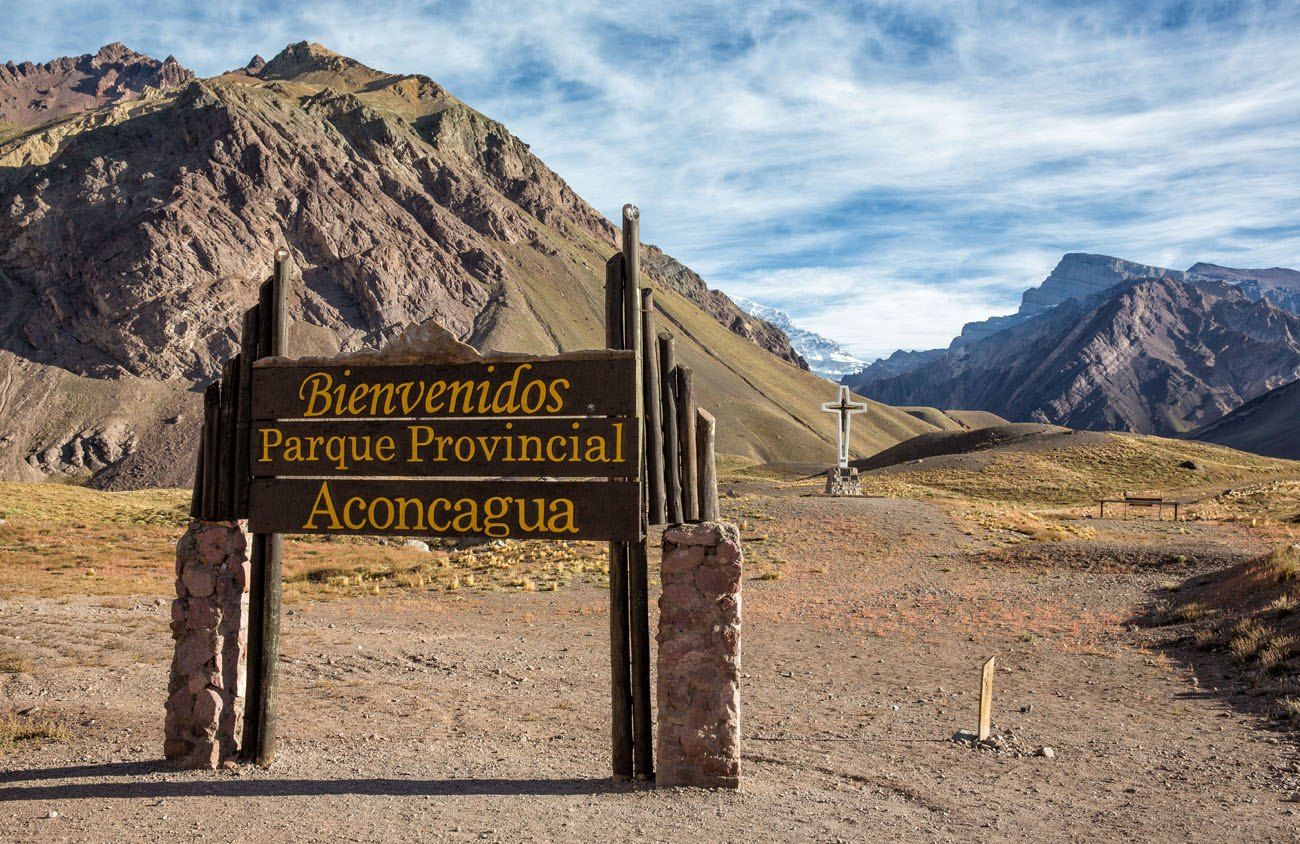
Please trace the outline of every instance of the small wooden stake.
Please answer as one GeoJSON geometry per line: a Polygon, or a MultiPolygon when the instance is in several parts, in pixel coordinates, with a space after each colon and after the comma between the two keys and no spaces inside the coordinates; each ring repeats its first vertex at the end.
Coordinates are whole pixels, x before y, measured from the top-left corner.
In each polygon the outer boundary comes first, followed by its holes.
{"type": "Polygon", "coordinates": [[[678,434],[678,417],[676,401],[675,372],[676,368],[674,342],[671,334],[661,331],[658,336],[661,386],[664,459],[664,472],[666,487],[667,519],[671,523],[684,523],[680,467],[680,442],[678,434]]]}
{"type": "Polygon", "coordinates": [[[715,452],[715,418],[703,408],[696,411],[696,451],[699,476],[699,517],[701,521],[717,521],[720,517],[720,507],[717,484],[715,452]]]}
{"type": "Polygon", "coordinates": [[[979,715],[977,735],[977,741],[983,741],[990,737],[991,729],[991,714],[993,683],[996,666],[996,657],[990,657],[983,665],[981,673],[981,682],[979,706],[979,715]]]}
{"type": "Polygon", "coordinates": [[[680,363],[677,367],[677,404],[681,467],[681,484],[683,504],[683,519],[688,522],[699,521],[699,487],[695,425],[696,419],[693,379],[693,371],[680,363]]]}

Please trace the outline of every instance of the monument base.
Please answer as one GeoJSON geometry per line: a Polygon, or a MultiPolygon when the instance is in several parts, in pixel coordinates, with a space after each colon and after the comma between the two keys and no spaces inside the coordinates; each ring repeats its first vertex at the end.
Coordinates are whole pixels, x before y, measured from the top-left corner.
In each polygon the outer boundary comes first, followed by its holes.
{"type": "Polygon", "coordinates": [[[844,468],[837,468],[828,469],[825,490],[825,495],[838,496],[862,496],[862,491],[858,470],[852,467],[844,468]]]}

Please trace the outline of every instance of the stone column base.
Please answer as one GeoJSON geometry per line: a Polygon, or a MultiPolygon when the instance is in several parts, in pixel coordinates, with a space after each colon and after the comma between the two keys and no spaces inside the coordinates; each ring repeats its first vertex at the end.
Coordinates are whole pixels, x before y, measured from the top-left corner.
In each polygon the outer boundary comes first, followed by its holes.
{"type": "Polygon", "coordinates": [[[668,526],[663,533],[662,578],[658,640],[658,680],[657,786],[740,787],[740,697],[742,547],[737,526],[722,521],[668,526]]]}
{"type": "Polygon", "coordinates": [[[828,470],[825,491],[825,495],[838,496],[862,496],[861,484],[858,469],[850,467],[842,469],[837,467],[828,470]]]}
{"type": "Polygon", "coordinates": [[[172,604],[172,634],[176,644],[170,674],[166,712],[164,755],[184,767],[213,768],[238,754],[244,705],[251,538],[243,521],[193,521],[177,544],[176,573],[177,598],[172,604]]]}

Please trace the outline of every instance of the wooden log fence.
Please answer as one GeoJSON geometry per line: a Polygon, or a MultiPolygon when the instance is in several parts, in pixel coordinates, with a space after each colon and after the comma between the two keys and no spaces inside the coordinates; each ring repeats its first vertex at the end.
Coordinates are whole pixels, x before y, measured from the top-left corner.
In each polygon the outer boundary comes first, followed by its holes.
{"type": "MultiPolygon", "coordinates": [[[[615,778],[653,780],[648,572],[646,538],[648,526],[719,519],[715,417],[698,406],[692,370],[677,362],[674,337],[656,329],[657,302],[651,289],[640,287],[639,212],[631,205],[623,210],[623,247],[606,264],[606,347],[635,350],[641,450],[635,470],[642,485],[642,527],[639,541],[609,543],[610,585],[612,759],[615,778]]],[[[292,281],[288,251],[278,250],[272,277],[261,285],[257,304],[243,314],[239,351],[222,368],[221,378],[207,387],[191,510],[193,518],[207,520],[244,519],[248,514],[252,443],[251,390],[253,362],[263,357],[288,355],[288,310],[292,281]]],[[[269,766],[275,754],[283,540],[281,534],[254,534],[251,549],[246,698],[242,758],[269,766]]]]}

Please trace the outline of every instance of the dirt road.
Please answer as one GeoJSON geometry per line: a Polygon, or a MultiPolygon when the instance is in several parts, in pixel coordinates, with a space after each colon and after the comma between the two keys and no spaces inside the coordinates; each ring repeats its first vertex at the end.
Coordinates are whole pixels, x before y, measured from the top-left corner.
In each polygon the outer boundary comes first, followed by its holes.
{"type": "Polygon", "coordinates": [[[73,598],[0,600],[0,639],[22,650],[35,666],[30,674],[0,675],[0,704],[20,710],[35,706],[74,725],[74,739],[0,755],[0,841],[478,841],[1295,841],[1300,824],[1300,769],[1295,741],[1230,691],[1231,673],[1215,664],[1184,662],[1135,621],[1161,585],[1257,552],[1248,536],[1225,526],[1106,525],[1103,540],[996,550],[990,536],[923,502],[879,499],[829,499],[767,493],[756,487],[751,496],[726,502],[733,517],[748,522],[743,705],[744,790],[739,793],[676,791],[609,783],[607,593],[591,584],[554,592],[429,593],[292,605],[285,619],[279,756],[273,768],[198,773],[169,771],[159,761],[169,646],[166,601],[73,598]],[[974,750],[949,740],[956,729],[974,726],[979,663],[997,654],[994,722],[1006,745],[1002,750],[974,750]]]}

